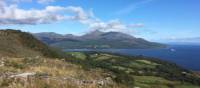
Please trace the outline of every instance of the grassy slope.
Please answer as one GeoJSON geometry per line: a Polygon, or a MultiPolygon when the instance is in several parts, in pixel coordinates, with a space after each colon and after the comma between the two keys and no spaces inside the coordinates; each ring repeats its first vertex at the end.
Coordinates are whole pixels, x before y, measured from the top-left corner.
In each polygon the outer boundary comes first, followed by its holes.
{"type": "MultiPolygon", "coordinates": [[[[100,85],[97,83],[90,83],[94,81],[101,82],[101,80],[105,80],[107,76],[108,75],[105,75],[110,73],[104,71],[101,69],[96,69],[84,70],[83,71],[82,66],[69,63],[63,60],[58,59],[40,58],[35,58],[31,57],[33,58],[8,58],[0,59],[0,62],[5,62],[4,66],[0,66],[0,88],[81,88],[96,88],[100,85]],[[36,73],[36,75],[26,80],[22,77],[15,78],[11,78],[11,75],[26,73],[28,72],[31,73],[36,73]],[[85,83],[83,82],[86,81],[85,83]]],[[[106,86],[106,88],[124,88],[123,84],[119,85],[117,84],[111,80],[108,80],[109,83],[105,83],[107,84],[102,86],[102,87],[106,86]]]]}
{"type": "Polygon", "coordinates": [[[167,67],[171,66],[171,69],[176,76],[172,77],[166,74],[170,74],[170,70],[169,72],[168,69],[157,70],[162,66],[166,67],[169,63],[158,61],[160,60],[148,60],[143,57],[126,57],[122,56],[103,53],[95,53],[97,52],[90,53],[70,52],[66,54],[70,57],[63,59],[51,59],[42,57],[28,58],[0,58],[0,88],[81,88],[99,88],[97,87],[106,88],[130,88],[134,87],[145,88],[200,88],[196,82],[196,84],[185,79],[191,79],[186,76],[193,77],[193,76],[199,79],[199,76],[194,76],[193,72],[187,72],[187,76],[181,75],[184,70],[179,68],[171,64],[167,67]],[[10,78],[11,75],[20,74],[27,72],[36,73],[36,75],[32,77],[27,80],[12,78],[10,78]],[[106,80],[103,85],[98,85],[103,81],[101,80],[106,80]],[[165,71],[166,75],[161,73],[165,71]],[[182,77],[182,82],[179,78],[182,77]],[[2,66],[2,61],[4,63],[2,66]],[[173,71],[176,70],[176,72],[173,71]]]}
{"type": "Polygon", "coordinates": [[[56,57],[57,57],[61,56],[54,50],[41,42],[33,37],[31,34],[15,30],[0,30],[0,48],[0,56],[7,56],[20,57],[24,57],[39,56],[56,57]]]}

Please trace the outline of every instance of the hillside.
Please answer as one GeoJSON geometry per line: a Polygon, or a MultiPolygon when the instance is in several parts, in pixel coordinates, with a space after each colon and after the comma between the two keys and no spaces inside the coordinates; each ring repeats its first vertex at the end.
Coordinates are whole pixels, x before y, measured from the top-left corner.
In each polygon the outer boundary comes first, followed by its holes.
{"type": "Polygon", "coordinates": [[[91,49],[114,48],[158,48],[165,47],[165,45],[157,43],[151,42],[148,41],[141,38],[136,38],[130,35],[124,33],[116,32],[102,32],[97,30],[92,32],[91,32],[81,36],[77,36],[69,34],[67,35],[61,35],[54,33],[37,33],[33,35],[40,40],[52,46],[64,49],[85,49],[83,48],[91,49]]]}
{"type": "Polygon", "coordinates": [[[110,75],[113,80],[118,83],[123,84],[131,88],[133,88],[130,86],[134,86],[140,88],[200,88],[200,80],[200,76],[193,72],[180,67],[173,63],[159,60],[159,59],[140,56],[125,56],[116,54],[95,52],[68,52],[67,54],[72,57],[77,59],[66,59],[67,61],[81,65],[86,69],[91,69],[100,68],[106,71],[110,71],[112,75],[110,75]]]}
{"type": "Polygon", "coordinates": [[[58,52],[53,50],[49,47],[33,37],[31,34],[24,32],[13,30],[1,30],[0,33],[0,56],[0,88],[200,88],[200,77],[198,74],[180,67],[173,63],[168,62],[159,60],[155,58],[152,58],[140,56],[125,56],[111,53],[95,52],[68,52],[64,53],[66,57],[61,58],[58,52]]]}
{"type": "Polygon", "coordinates": [[[55,59],[40,57],[17,58],[13,57],[2,57],[0,60],[1,64],[0,65],[0,88],[200,88],[200,76],[190,71],[181,68],[171,63],[162,61],[152,58],[148,58],[139,56],[135,57],[130,57],[113,54],[94,52],[68,52],[67,54],[69,58],[58,59],[54,58],[55,59]]]}
{"type": "Polygon", "coordinates": [[[20,30],[11,30],[7,29],[9,30],[0,30],[0,56],[7,56],[22,57],[39,56],[56,57],[60,55],[56,51],[49,47],[45,44],[41,42],[31,35],[31,34],[19,31],[20,30]]]}

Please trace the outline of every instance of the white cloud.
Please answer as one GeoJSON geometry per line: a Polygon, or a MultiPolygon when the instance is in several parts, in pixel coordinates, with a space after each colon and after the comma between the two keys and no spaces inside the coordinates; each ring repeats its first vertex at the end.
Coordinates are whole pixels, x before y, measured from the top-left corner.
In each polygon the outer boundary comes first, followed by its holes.
{"type": "Polygon", "coordinates": [[[112,20],[108,22],[97,21],[93,21],[95,22],[88,24],[91,30],[96,30],[111,31],[124,31],[128,29],[126,25],[122,24],[119,20],[112,20]]]}
{"type": "Polygon", "coordinates": [[[130,29],[134,29],[137,27],[141,27],[144,25],[142,24],[129,24],[131,25],[124,24],[119,20],[112,20],[105,22],[96,17],[92,11],[93,10],[85,11],[83,8],[79,7],[70,6],[66,7],[56,6],[47,6],[43,9],[31,9],[27,10],[19,8],[16,4],[11,4],[9,5],[5,3],[6,2],[0,0],[0,25],[9,25],[14,24],[12,25],[18,24],[29,25],[42,24],[46,24],[64,20],[67,21],[75,21],[88,26],[88,29],[93,30],[111,31],[126,32],[128,32],[129,33],[133,31],[130,29]]]}
{"type": "Polygon", "coordinates": [[[37,10],[33,9],[29,10],[19,9],[17,5],[9,5],[9,6],[5,4],[0,4],[0,24],[35,24],[50,23],[56,21],[63,20],[65,17],[63,15],[59,14],[56,14],[64,10],[65,8],[57,6],[47,6],[45,9],[41,10],[37,10]]]}
{"type": "Polygon", "coordinates": [[[6,2],[2,1],[0,1],[0,24],[41,24],[54,22],[62,20],[71,20],[78,21],[82,23],[87,23],[87,21],[89,21],[90,14],[88,14],[92,12],[88,12],[84,11],[81,7],[76,7],[70,6],[66,7],[54,6],[47,6],[46,8],[39,10],[35,9],[31,9],[27,10],[21,9],[15,4],[8,5],[6,2]]]}
{"type": "Polygon", "coordinates": [[[89,14],[80,7],[76,7],[71,6],[67,7],[67,11],[70,12],[71,12],[75,15],[73,16],[71,16],[73,20],[77,20],[81,22],[85,21],[89,19],[89,14]]]}

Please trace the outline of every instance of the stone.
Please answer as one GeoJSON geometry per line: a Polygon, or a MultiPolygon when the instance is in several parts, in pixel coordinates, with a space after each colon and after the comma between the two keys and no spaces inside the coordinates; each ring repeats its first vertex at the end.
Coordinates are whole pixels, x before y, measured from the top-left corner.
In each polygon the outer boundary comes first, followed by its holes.
{"type": "Polygon", "coordinates": [[[15,75],[12,75],[9,77],[13,78],[17,77],[22,78],[28,78],[29,76],[33,76],[37,73],[32,73],[26,72],[28,73],[23,73],[15,75]]]}

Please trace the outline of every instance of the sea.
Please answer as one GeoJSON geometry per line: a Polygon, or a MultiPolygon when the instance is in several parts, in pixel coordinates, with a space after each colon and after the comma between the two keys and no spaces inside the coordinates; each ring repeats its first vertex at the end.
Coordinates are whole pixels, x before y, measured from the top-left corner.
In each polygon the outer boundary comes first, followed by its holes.
{"type": "Polygon", "coordinates": [[[159,58],[159,59],[175,63],[180,66],[187,69],[195,71],[200,71],[200,45],[170,45],[166,48],[158,49],[65,49],[64,51],[68,52],[75,51],[98,51],[105,52],[116,53],[124,55],[128,55],[132,56],[141,55],[149,57],[159,58]]]}

